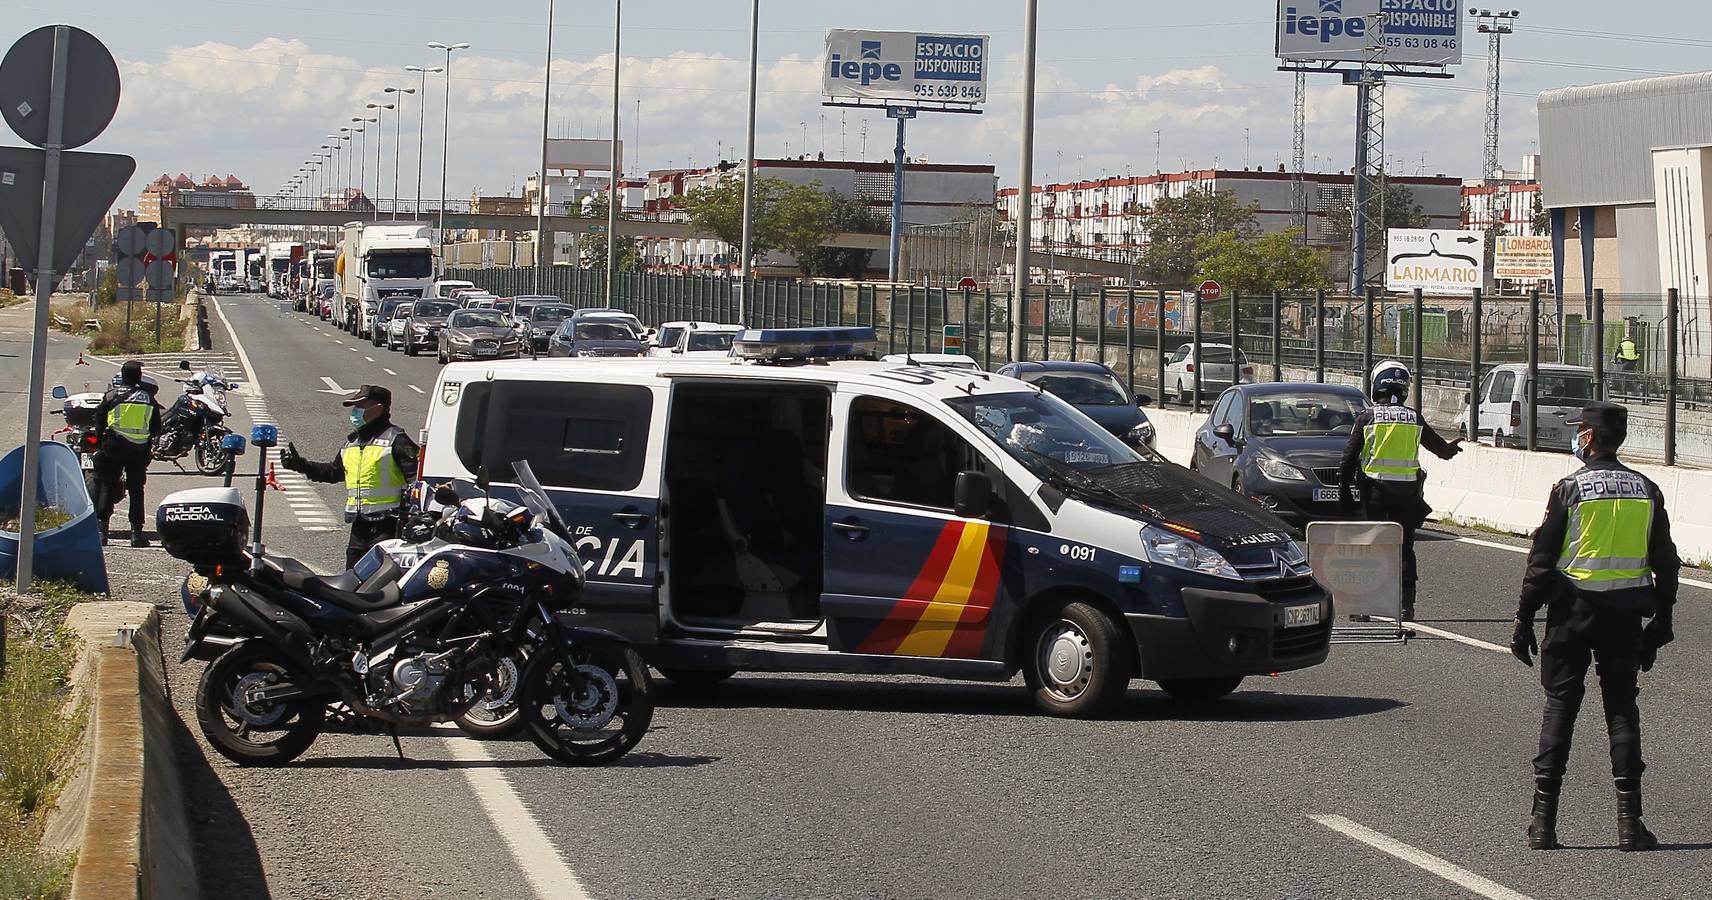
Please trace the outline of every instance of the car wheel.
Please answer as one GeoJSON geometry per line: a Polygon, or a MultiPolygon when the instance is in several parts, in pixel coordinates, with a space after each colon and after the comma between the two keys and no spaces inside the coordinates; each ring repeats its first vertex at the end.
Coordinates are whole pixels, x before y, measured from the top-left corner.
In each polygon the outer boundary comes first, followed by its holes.
{"type": "Polygon", "coordinates": [[[1120,701],[1132,676],[1133,661],[1118,625],[1102,611],[1084,601],[1067,602],[1038,619],[1023,645],[1024,658],[1022,667],[1026,682],[1038,709],[1054,716],[1090,719],[1110,712],[1120,701]]]}
{"type": "Polygon", "coordinates": [[[1165,679],[1158,682],[1161,688],[1174,699],[1186,703],[1207,703],[1221,699],[1234,692],[1243,680],[1243,676],[1228,676],[1219,678],[1181,679],[1165,679]]]}

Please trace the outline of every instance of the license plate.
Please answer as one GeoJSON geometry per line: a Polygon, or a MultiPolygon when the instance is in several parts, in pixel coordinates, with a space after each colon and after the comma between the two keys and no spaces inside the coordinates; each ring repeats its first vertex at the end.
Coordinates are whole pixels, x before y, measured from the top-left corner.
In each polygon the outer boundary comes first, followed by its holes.
{"type": "Polygon", "coordinates": [[[1337,502],[1339,499],[1339,488],[1316,488],[1313,492],[1313,500],[1316,502],[1337,502]]]}
{"type": "Polygon", "coordinates": [[[80,465],[83,470],[90,471],[94,469],[92,456],[85,454],[80,456],[80,465]]]}
{"type": "Polygon", "coordinates": [[[1284,608],[1284,620],[1283,627],[1287,628],[1317,625],[1321,620],[1321,613],[1319,604],[1291,607],[1284,608]]]}
{"type": "Polygon", "coordinates": [[[498,354],[498,348],[478,347],[474,351],[476,356],[493,356],[498,354]]]}

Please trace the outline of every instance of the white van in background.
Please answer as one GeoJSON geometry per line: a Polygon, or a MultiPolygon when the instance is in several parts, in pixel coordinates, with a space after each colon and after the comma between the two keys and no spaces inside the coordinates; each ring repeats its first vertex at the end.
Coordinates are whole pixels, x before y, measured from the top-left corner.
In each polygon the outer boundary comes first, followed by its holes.
{"type": "MultiPolygon", "coordinates": [[[[1542,363],[1538,368],[1536,395],[1536,448],[1566,451],[1571,450],[1576,428],[1567,422],[1594,396],[1593,370],[1589,367],[1542,363]]],[[[1483,377],[1477,394],[1480,414],[1478,440],[1495,446],[1526,448],[1528,367],[1525,363],[1507,363],[1496,366],[1483,377]]],[[[1459,433],[1467,437],[1468,404],[1465,400],[1459,415],[1459,433]]]]}

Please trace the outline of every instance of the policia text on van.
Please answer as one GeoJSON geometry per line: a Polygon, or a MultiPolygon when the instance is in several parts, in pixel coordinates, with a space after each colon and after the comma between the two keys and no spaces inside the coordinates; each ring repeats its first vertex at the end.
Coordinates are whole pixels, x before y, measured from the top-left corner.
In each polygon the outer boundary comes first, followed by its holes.
{"type": "Polygon", "coordinates": [[[427,480],[468,479],[509,459],[528,459],[571,524],[588,572],[583,624],[619,631],[674,680],[713,681],[739,670],[916,674],[1001,681],[1021,670],[1040,708],[1062,715],[1093,715],[1112,708],[1133,676],[1155,679],[1175,696],[1208,700],[1231,692],[1245,676],[1311,667],[1326,658],[1332,606],[1284,524],[1250,501],[1121,442],[1070,406],[1021,382],[983,373],[856,360],[871,356],[873,329],[746,331],[734,347],[739,364],[580,360],[447,366],[433,395],[423,467],[427,480]]]}

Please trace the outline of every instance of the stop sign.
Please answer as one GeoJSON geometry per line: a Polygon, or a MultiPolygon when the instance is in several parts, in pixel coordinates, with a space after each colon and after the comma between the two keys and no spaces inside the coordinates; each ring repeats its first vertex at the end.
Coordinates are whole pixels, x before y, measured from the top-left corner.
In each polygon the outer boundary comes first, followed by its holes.
{"type": "Polygon", "coordinates": [[[1207,280],[1200,285],[1197,293],[1200,300],[1210,302],[1219,300],[1222,296],[1222,287],[1218,282],[1211,280],[1207,280]]]}
{"type": "Polygon", "coordinates": [[[964,290],[974,290],[979,286],[975,278],[969,276],[965,276],[958,282],[958,288],[964,290]]]}

